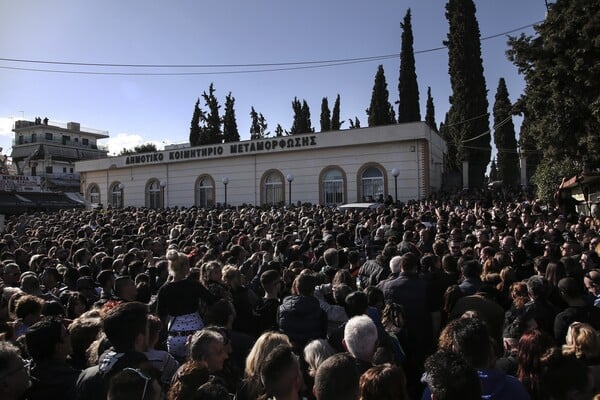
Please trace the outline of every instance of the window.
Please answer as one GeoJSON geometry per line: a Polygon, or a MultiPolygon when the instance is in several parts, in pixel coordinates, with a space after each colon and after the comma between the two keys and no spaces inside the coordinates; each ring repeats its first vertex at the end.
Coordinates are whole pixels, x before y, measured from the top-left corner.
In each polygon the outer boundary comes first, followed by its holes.
{"type": "Polygon", "coordinates": [[[53,172],[53,167],[51,166],[47,166],[46,165],[45,170],[47,174],[52,174],[53,172]]]}
{"type": "Polygon", "coordinates": [[[96,184],[92,184],[91,186],[90,184],[88,199],[91,204],[100,204],[100,193],[99,188],[96,184]]]}
{"type": "Polygon", "coordinates": [[[18,144],[23,144],[24,142],[24,137],[21,135],[19,135],[18,140],[18,144]]]}
{"type": "Polygon", "coordinates": [[[122,184],[118,182],[116,182],[111,185],[110,190],[110,205],[115,208],[122,208],[124,204],[123,198],[124,196],[124,192],[122,184]]]}
{"type": "Polygon", "coordinates": [[[156,179],[151,179],[146,186],[146,207],[153,209],[162,208],[163,201],[162,200],[163,195],[163,191],[160,185],[160,182],[156,179]]]}
{"type": "Polygon", "coordinates": [[[195,193],[195,203],[197,207],[204,208],[214,208],[215,203],[214,180],[209,175],[205,175],[199,177],[196,182],[195,193]]]}
{"type": "Polygon", "coordinates": [[[284,179],[282,173],[276,170],[271,170],[266,172],[263,176],[262,195],[262,203],[268,205],[276,205],[281,204],[284,200],[284,187],[283,183],[284,179]]]}
{"type": "Polygon", "coordinates": [[[53,134],[48,132],[46,132],[45,135],[45,139],[51,141],[53,140],[53,134]]]}
{"type": "Polygon", "coordinates": [[[70,136],[64,135],[62,137],[62,141],[63,145],[65,145],[70,142],[71,139],[70,136]]]}
{"type": "Polygon", "coordinates": [[[37,136],[34,132],[31,137],[31,142],[33,143],[37,142],[37,136]]]}
{"type": "Polygon", "coordinates": [[[384,196],[384,177],[382,172],[379,168],[372,166],[365,169],[362,173],[360,179],[362,200],[364,201],[371,202],[376,201],[384,196]]]}
{"type": "Polygon", "coordinates": [[[83,145],[87,146],[89,143],[89,139],[85,138],[82,138],[82,145],[83,145]]]}
{"type": "Polygon", "coordinates": [[[66,173],[67,172],[67,168],[65,167],[63,167],[63,173],[66,173]]]}
{"type": "Polygon", "coordinates": [[[341,204],[345,202],[345,177],[343,171],[336,167],[332,167],[325,169],[321,176],[321,204],[328,205],[341,204]]]}
{"type": "Polygon", "coordinates": [[[74,168],[72,166],[70,169],[70,173],[73,173],[74,172],[74,168]]]}

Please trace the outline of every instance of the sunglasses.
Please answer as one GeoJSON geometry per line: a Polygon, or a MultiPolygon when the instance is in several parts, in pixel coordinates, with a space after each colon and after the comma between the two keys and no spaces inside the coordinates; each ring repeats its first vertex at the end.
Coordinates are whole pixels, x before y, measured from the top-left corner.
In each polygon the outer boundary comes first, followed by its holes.
{"type": "Polygon", "coordinates": [[[124,368],[123,371],[129,371],[133,372],[139,377],[144,380],[144,386],[142,394],[140,400],[144,400],[147,391],[148,385],[152,378],[148,376],[139,369],[129,368],[124,368]]]}

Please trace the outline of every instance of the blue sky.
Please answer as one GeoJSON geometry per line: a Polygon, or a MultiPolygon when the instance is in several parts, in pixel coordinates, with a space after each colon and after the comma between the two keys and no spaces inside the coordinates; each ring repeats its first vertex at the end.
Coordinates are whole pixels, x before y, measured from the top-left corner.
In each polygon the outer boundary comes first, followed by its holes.
{"type": "MultiPolygon", "coordinates": [[[[417,52],[440,47],[448,32],[444,0],[307,0],[300,2],[281,0],[182,0],[176,1],[154,0],[92,1],[70,0],[0,0],[0,59],[111,64],[201,65],[225,65],[272,64],[358,58],[399,54],[401,43],[401,22],[407,9],[411,8],[417,74],[420,92],[421,112],[424,119],[427,86],[431,87],[438,123],[443,120],[451,93],[446,49],[421,53],[417,52]]],[[[152,141],[160,147],[167,143],[187,142],[194,103],[213,81],[223,111],[226,94],[234,95],[238,126],[242,139],[249,139],[250,107],[264,115],[272,133],[278,123],[289,130],[293,116],[291,102],[295,96],[308,102],[314,127],[318,132],[321,101],[326,95],[332,108],[337,93],[341,98],[341,118],[346,120],[358,117],[363,127],[367,125],[365,110],[369,104],[375,74],[379,63],[384,66],[391,102],[398,99],[399,56],[383,60],[334,66],[277,71],[263,71],[281,67],[262,67],[263,72],[243,73],[256,67],[168,68],[149,68],[82,66],[0,61],[0,146],[8,153],[13,136],[12,124],[15,119],[41,117],[60,122],[75,121],[86,127],[108,131],[111,137],[106,143],[113,152],[152,141]],[[108,75],[26,71],[13,68],[21,68],[100,73],[204,73],[196,75],[108,75]]],[[[543,0],[476,0],[478,20],[482,37],[498,34],[543,20],[546,8],[543,0]]],[[[517,99],[523,91],[524,81],[506,57],[506,35],[482,41],[482,55],[491,111],[499,78],[505,77],[511,100],[517,99]]],[[[532,27],[521,30],[529,35],[534,33],[532,27]]]]}

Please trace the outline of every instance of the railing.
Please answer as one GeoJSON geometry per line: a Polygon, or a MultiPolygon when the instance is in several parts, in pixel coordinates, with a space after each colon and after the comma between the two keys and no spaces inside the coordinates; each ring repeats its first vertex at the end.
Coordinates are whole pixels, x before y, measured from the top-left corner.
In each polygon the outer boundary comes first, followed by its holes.
{"type": "Polygon", "coordinates": [[[34,141],[32,137],[23,137],[23,140],[13,139],[12,144],[14,146],[36,143],[53,144],[55,145],[66,146],[81,148],[92,150],[108,151],[108,146],[95,143],[90,143],[85,145],[80,141],[75,142],[74,140],[65,140],[56,138],[48,139],[44,136],[36,137],[34,141]]]}

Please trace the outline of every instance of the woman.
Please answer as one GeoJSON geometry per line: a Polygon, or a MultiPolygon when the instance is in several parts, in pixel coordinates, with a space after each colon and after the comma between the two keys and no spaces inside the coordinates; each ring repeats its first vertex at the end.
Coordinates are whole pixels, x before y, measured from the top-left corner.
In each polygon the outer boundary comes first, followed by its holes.
{"type": "Polygon", "coordinates": [[[593,393],[600,393],[600,337],[597,331],[590,325],[586,323],[574,322],[569,326],[566,337],[566,343],[562,348],[562,354],[570,356],[574,356],[585,363],[592,378],[593,389],[593,393]]]}
{"type": "Polygon", "coordinates": [[[402,368],[388,364],[383,364],[371,368],[364,373],[360,378],[360,400],[405,400],[409,398],[406,390],[406,379],[402,368]]]}
{"type": "Polygon", "coordinates": [[[245,376],[243,383],[236,395],[236,400],[254,400],[260,397],[264,392],[264,388],[260,378],[260,368],[264,361],[267,355],[279,345],[286,345],[291,346],[291,343],[286,335],[275,332],[266,332],[259,337],[252,348],[246,359],[245,376]]]}
{"type": "Polygon", "coordinates": [[[542,393],[541,380],[543,370],[543,366],[541,360],[545,353],[553,347],[553,340],[548,334],[538,329],[534,329],[528,331],[523,334],[519,341],[518,354],[518,364],[517,377],[527,389],[533,400],[543,399],[542,393]]]}
{"type": "Polygon", "coordinates": [[[200,299],[212,305],[217,299],[197,280],[188,279],[189,269],[189,263],[186,255],[175,250],[169,250],[167,254],[168,266],[171,280],[166,282],[158,291],[157,300],[157,312],[168,332],[167,345],[168,352],[181,362],[187,357],[187,349],[186,344],[188,336],[203,328],[204,324],[198,310],[200,299]]]}

